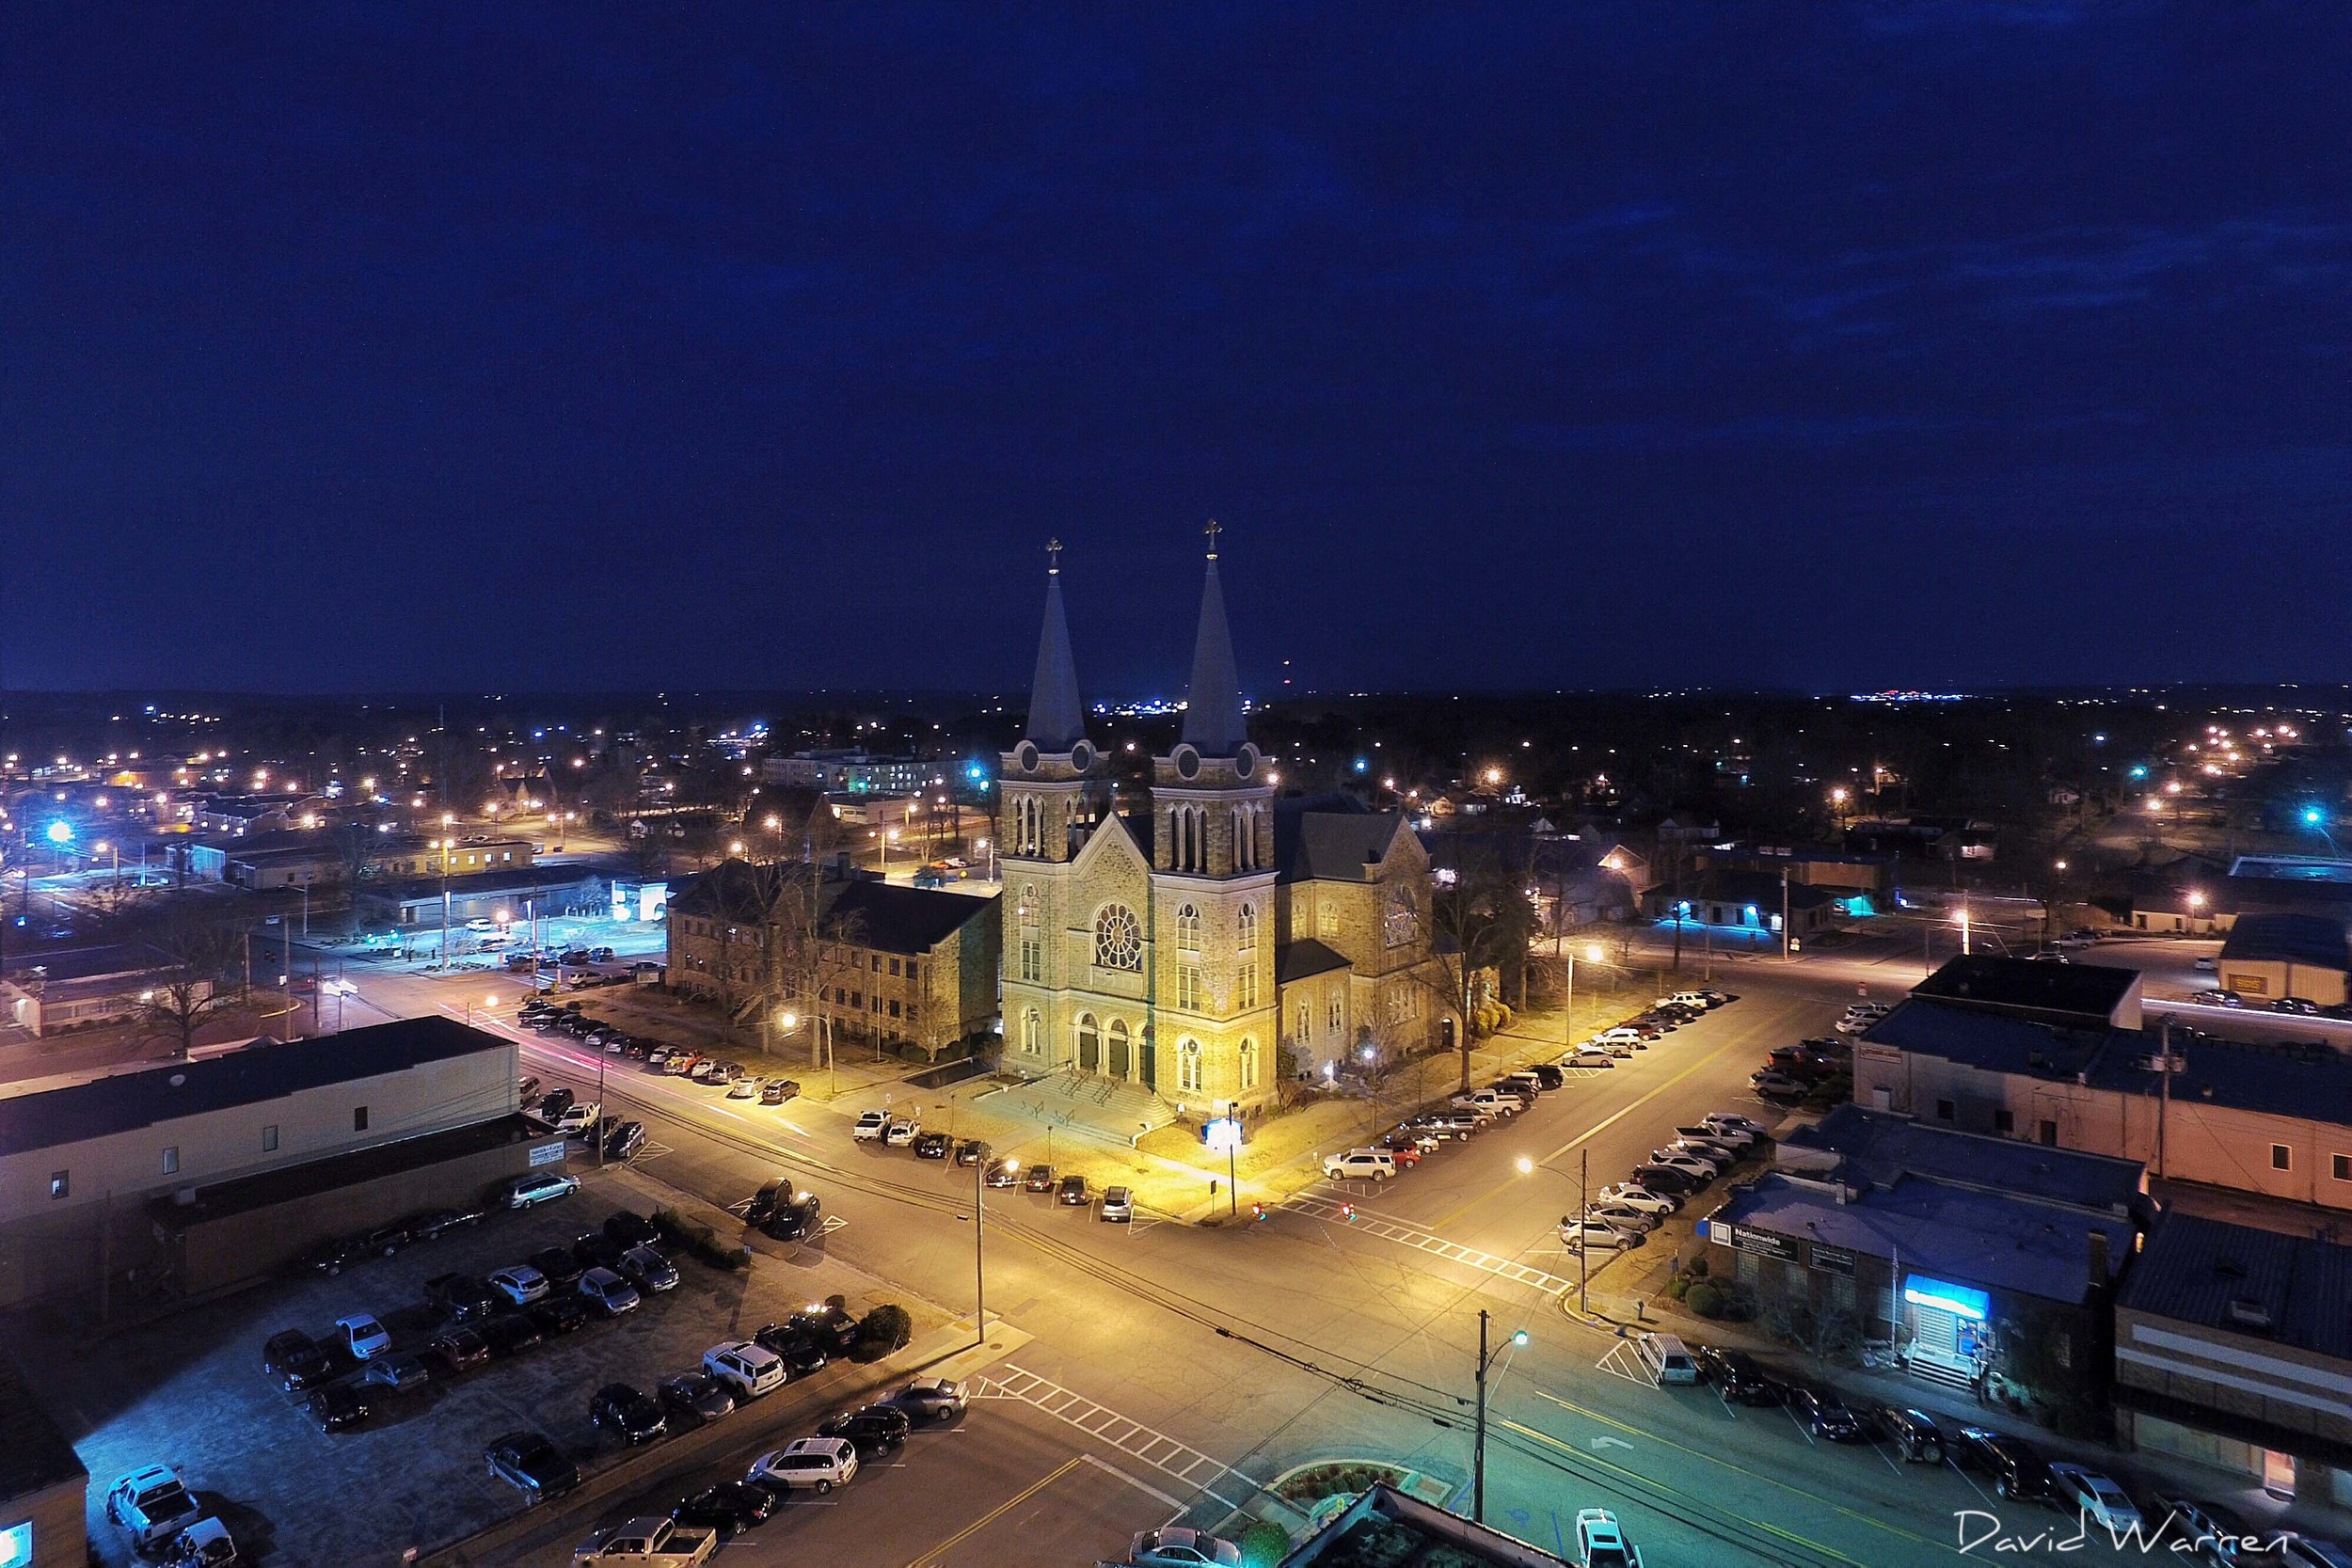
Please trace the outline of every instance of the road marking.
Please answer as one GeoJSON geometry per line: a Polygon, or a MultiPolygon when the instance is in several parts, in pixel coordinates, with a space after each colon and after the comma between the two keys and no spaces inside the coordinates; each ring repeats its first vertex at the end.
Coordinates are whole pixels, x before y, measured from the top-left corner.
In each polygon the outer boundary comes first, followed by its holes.
{"type": "Polygon", "coordinates": [[[1301,1213],[1414,1248],[1530,1287],[1553,1296],[1573,1289],[1575,1282],[1528,1265],[1460,1245],[1426,1230],[1356,1209],[1351,1222],[1345,1205],[1310,1194],[1301,1194],[1280,1206],[1283,1211],[1301,1213]]]}
{"type": "Polygon", "coordinates": [[[1074,1457],[956,1533],[913,1559],[907,1568],[919,1568],[977,1532],[1082,1465],[1083,1459],[1074,1457]]]}
{"type": "Polygon", "coordinates": [[[1596,1369],[1634,1383],[1645,1387],[1657,1387],[1657,1382],[1638,1361],[1628,1342],[1618,1341],[1596,1364],[1596,1369]]]}
{"type": "Polygon", "coordinates": [[[978,1397],[1017,1399],[1168,1475],[1234,1510],[1260,1488],[1254,1480],[1179,1440],[1142,1425],[1053,1382],[1008,1364],[979,1379],[978,1397]],[[1239,1498],[1229,1497],[1214,1489],[1229,1476],[1239,1484],[1239,1498]]]}
{"type": "Polygon", "coordinates": [[[1152,1486],[1135,1476],[1091,1454],[1081,1454],[1080,1458],[1088,1465],[1121,1481],[1182,1513],[1189,1506],[1175,1497],[1152,1486]]]}
{"type": "Polygon", "coordinates": [[[1629,1452],[1633,1450],[1633,1444],[1610,1435],[1600,1435],[1588,1440],[1588,1447],[1597,1452],[1611,1447],[1626,1449],[1629,1452]]]}

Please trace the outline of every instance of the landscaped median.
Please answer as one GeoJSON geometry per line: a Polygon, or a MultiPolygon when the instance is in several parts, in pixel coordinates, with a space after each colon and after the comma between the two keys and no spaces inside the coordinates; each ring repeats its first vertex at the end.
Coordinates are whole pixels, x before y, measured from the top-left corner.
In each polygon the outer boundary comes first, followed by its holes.
{"type": "Polygon", "coordinates": [[[747,1465],[753,1455],[792,1436],[804,1435],[826,1415],[866,1402],[887,1387],[920,1374],[963,1379],[1026,1345],[1031,1336],[1000,1321],[991,1323],[985,1344],[977,1343],[969,1321],[947,1323],[915,1338],[901,1350],[872,1363],[854,1364],[850,1377],[835,1380],[820,1374],[754,1402],[729,1416],[675,1437],[620,1453],[582,1480],[578,1489],[545,1506],[524,1510],[483,1530],[427,1551],[418,1560],[434,1568],[461,1568],[516,1560],[528,1552],[584,1541],[612,1502],[706,1467],[737,1451],[747,1465]]]}

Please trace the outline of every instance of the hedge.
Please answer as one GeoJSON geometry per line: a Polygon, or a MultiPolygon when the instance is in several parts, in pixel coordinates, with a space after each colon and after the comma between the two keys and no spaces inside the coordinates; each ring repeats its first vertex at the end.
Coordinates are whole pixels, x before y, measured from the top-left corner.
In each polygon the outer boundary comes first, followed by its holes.
{"type": "Polygon", "coordinates": [[[711,1226],[691,1218],[674,1207],[658,1208],[651,1219],[663,1237],[702,1261],[718,1268],[739,1272],[750,1269],[751,1249],[740,1242],[725,1242],[711,1226]]]}
{"type": "Polygon", "coordinates": [[[883,1304],[871,1309],[860,1322],[858,1339],[851,1352],[853,1359],[860,1362],[875,1361],[905,1346],[911,1338],[912,1322],[910,1314],[897,1304],[883,1304]]]}

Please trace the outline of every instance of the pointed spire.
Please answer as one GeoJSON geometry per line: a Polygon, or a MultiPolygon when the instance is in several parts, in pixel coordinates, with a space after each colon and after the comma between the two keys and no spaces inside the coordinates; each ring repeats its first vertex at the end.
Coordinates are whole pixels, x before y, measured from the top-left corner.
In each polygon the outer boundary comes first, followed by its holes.
{"type": "Polygon", "coordinates": [[[1217,572],[1219,525],[1211,520],[1205,531],[1208,541],[1206,576],[1182,738],[1208,757],[1236,756],[1246,737],[1234,655],[1217,572]]]}
{"type": "Polygon", "coordinates": [[[1074,673],[1074,662],[1059,583],[1059,540],[1049,540],[1048,591],[1025,736],[1046,753],[1067,752],[1085,733],[1085,716],[1074,673]]]}

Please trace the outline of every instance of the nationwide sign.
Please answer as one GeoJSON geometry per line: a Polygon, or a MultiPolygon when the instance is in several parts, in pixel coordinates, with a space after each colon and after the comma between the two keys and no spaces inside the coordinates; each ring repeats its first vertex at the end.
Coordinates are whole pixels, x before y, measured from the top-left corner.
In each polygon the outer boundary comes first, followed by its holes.
{"type": "Polygon", "coordinates": [[[1778,1259],[1793,1261],[1796,1256],[1794,1243],[1786,1238],[1747,1227],[1736,1227],[1736,1234],[1732,1244],[1739,1250],[1778,1259]]]}

